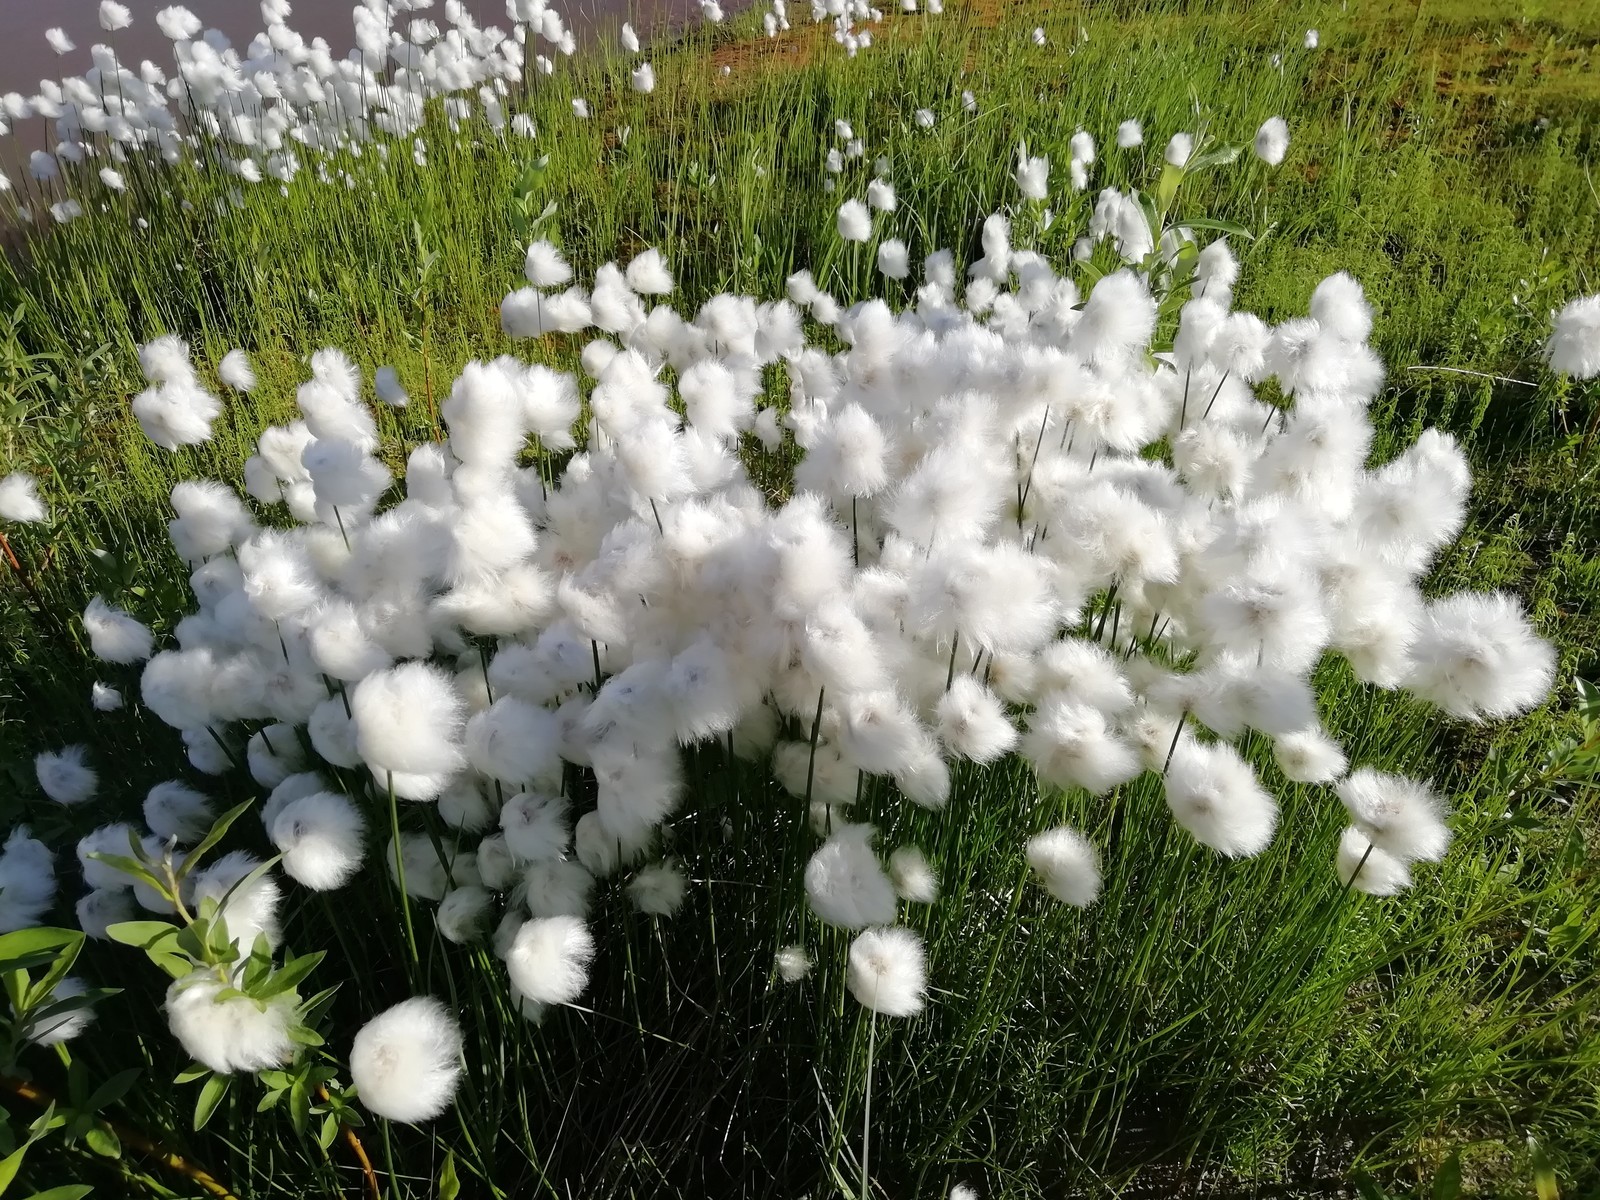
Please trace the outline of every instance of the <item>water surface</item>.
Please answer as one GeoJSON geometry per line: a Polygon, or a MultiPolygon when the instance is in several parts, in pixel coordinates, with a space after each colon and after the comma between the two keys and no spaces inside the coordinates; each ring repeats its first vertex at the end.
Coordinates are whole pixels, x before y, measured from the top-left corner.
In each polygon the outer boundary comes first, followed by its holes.
{"type": "MultiPolygon", "coordinates": [[[[108,35],[98,24],[98,0],[0,0],[0,92],[38,93],[40,81],[81,73],[90,66],[89,48],[98,41],[113,44],[120,60],[131,68],[147,58],[172,74],[172,46],[155,25],[155,14],[173,0],[124,0],[134,17],[131,27],[108,35]],[[63,27],[77,48],[65,56],[56,56],[43,38],[46,28],[63,27]]],[[[695,0],[579,0],[575,3],[554,5],[581,40],[612,31],[625,19],[631,19],[641,32],[667,24],[680,24],[699,9],[695,0]]],[[[327,41],[336,58],[342,58],[354,45],[352,0],[298,0],[287,23],[309,40],[318,35],[327,41]]],[[[250,0],[191,0],[185,5],[208,26],[223,30],[242,53],[253,35],[264,28],[258,5],[250,0]]],[[[466,10],[482,25],[511,29],[503,0],[464,0],[466,10]]],[[[446,29],[441,0],[432,9],[403,15],[395,24],[400,30],[411,17],[426,17],[446,29]]],[[[543,52],[549,53],[548,43],[540,43],[543,52]]]]}

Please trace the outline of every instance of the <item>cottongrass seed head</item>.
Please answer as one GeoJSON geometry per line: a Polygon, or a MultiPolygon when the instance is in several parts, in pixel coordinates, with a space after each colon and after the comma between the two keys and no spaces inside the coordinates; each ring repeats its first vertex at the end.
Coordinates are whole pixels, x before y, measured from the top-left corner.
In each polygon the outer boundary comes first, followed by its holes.
{"type": "Polygon", "coordinates": [[[1061,902],[1077,907],[1089,907],[1097,898],[1101,888],[1100,857],[1094,846],[1078,832],[1065,826],[1042,832],[1029,839],[1026,849],[1027,862],[1048,892],[1061,902]]]}
{"type": "Polygon", "coordinates": [[[1370,895],[1382,897],[1397,895],[1411,885],[1411,875],[1407,863],[1375,846],[1358,828],[1350,827],[1343,830],[1336,854],[1336,872],[1340,884],[1370,895]]]}
{"type": "Polygon", "coordinates": [[[576,1000],[587,985],[589,966],[595,954],[595,945],[590,931],[581,919],[572,915],[530,919],[520,927],[506,955],[508,971],[512,982],[523,995],[544,1004],[569,1004],[576,1000]]]}
{"type": "Polygon", "coordinates": [[[848,954],[847,985],[853,996],[865,1007],[888,1016],[906,1017],[914,1015],[923,1008],[926,983],[923,942],[915,932],[901,927],[868,929],[857,936],[851,944],[848,954]]]}
{"type": "Polygon", "coordinates": [[[424,995],[405,1000],[370,1019],[354,1037],[349,1060],[351,1078],[364,1105],[379,1117],[406,1123],[419,1123],[440,1116],[453,1100],[462,1071],[462,1034],[458,1023],[439,1000],[424,995]]]}
{"type": "Polygon", "coordinates": [[[776,955],[775,964],[780,978],[786,983],[797,983],[808,977],[814,968],[814,960],[804,947],[799,945],[789,945],[780,948],[776,955]]]}
{"type": "Polygon", "coordinates": [[[98,783],[97,773],[88,764],[88,747],[81,745],[71,745],[54,752],[43,752],[36,756],[35,765],[36,777],[41,788],[49,798],[61,804],[71,806],[86,802],[95,795],[98,783]]]}

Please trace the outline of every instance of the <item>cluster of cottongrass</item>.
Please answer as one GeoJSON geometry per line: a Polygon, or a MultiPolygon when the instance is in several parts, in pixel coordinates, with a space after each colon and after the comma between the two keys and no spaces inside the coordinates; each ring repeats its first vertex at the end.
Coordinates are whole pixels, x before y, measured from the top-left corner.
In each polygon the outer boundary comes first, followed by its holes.
{"type": "MultiPolygon", "coordinates": [[[[178,733],[198,776],[246,768],[266,797],[258,812],[284,877],[235,850],[187,876],[186,896],[215,899],[240,947],[278,944],[282,888],[339,889],[381,870],[454,941],[488,940],[525,1018],[579,1000],[608,936],[589,921],[596,886],[616,879],[639,911],[670,919],[694,882],[665,849],[686,805],[684,749],[703,742],[768,769],[816,832],[803,889],[818,922],[856,932],[844,963],[849,991],[874,1014],[917,1014],[939,969],[900,913],[938,898],[941,881],[914,845],[884,853],[857,811],[865,787],[937,813],[958,797],[957,766],[1023,759],[1041,787],[1105,795],[1148,773],[1159,778],[1173,823],[1220,856],[1258,856],[1278,833],[1279,805],[1237,746],[1249,730],[1269,739],[1283,776],[1337,796],[1351,823],[1329,856],[1341,887],[1392,896],[1449,850],[1448,802],[1427,783],[1353,763],[1320,721],[1312,671],[1331,654],[1371,687],[1405,690],[1461,721],[1503,720],[1540,704],[1550,686],[1554,656],[1511,595],[1462,592],[1429,599],[1420,583],[1464,522],[1470,471],[1453,438],[1432,429],[1387,463],[1368,463],[1383,366],[1367,343],[1375,318],[1358,282],[1341,272],[1316,286],[1308,314],[1271,325],[1231,305],[1239,266],[1223,240],[1201,249],[1192,280],[1173,273],[1185,237],[1135,229],[1126,197],[1101,196],[1091,237],[1134,247],[1144,260],[1100,277],[1086,296],[1039,253],[1014,247],[1005,214],[985,221],[982,257],[961,272],[947,249],[926,257],[913,304],[901,312],[876,299],[844,306],[802,270],[779,299],[719,294],[691,314],[673,307],[674,276],[658,251],[602,266],[585,287],[554,244],[536,241],[500,316],[511,337],[574,339],[581,371],[512,356],[468,363],[440,406],[443,440],[410,447],[401,480],[391,475],[360,370],[336,348],[314,353],[293,423],[266,429],[235,485],[198,479],[173,488],[171,538],[197,601],[159,648],[150,628],[96,596],[82,622],[99,659],[142,666],[141,703],[178,733]],[[1188,289],[1171,346],[1156,351],[1153,276],[1188,289]],[[752,485],[747,465],[768,454],[796,462],[782,503],[752,485]],[[414,830],[407,809],[427,804],[454,834],[441,842],[414,830]],[[775,369],[789,384],[776,398],[762,382],[775,369]]],[[[418,997],[378,1017],[355,1038],[350,1069],[369,1108],[399,1120],[425,1120],[447,1107],[459,1074],[460,1032],[443,1005],[418,997]]],[[[76,847],[87,891],[75,903],[87,933],[171,903],[102,860],[137,842],[152,863],[180,863],[215,813],[202,787],[174,779],[150,790],[140,821],[104,825],[76,847]]],[[[173,983],[166,1007],[174,1035],[215,1071],[257,1071],[291,1057],[292,1005],[254,1005],[210,970],[173,983]]],[[[132,409],[154,442],[169,449],[205,440],[220,409],[176,336],[141,349],[148,385],[132,409]]],[[[1100,847],[1064,826],[1022,847],[1040,887],[1065,906],[1090,907],[1101,889],[1100,847]]],[[[37,923],[56,897],[49,849],[19,828],[0,857],[0,917],[8,929],[37,923]]],[[[40,755],[39,785],[62,805],[90,803],[99,783],[86,748],[40,755]]],[[[1564,312],[1547,350],[1558,370],[1595,373],[1593,300],[1564,312]]],[[[796,943],[777,954],[776,977],[803,981],[818,948],[796,943]]],[[[258,386],[243,352],[230,352],[216,373],[232,389],[258,386]]],[[[36,490],[5,480],[7,503],[44,518],[36,490]]],[[[406,403],[401,382],[385,367],[373,383],[383,401],[406,403]]]]}
{"type": "MultiPolygon", "coordinates": [[[[395,150],[426,164],[425,114],[435,101],[455,134],[479,117],[488,136],[536,137],[534,121],[515,101],[529,75],[550,75],[577,48],[574,34],[548,0],[505,0],[510,29],[480,25],[459,0],[446,0],[436,21],[430,0],[362,0],[353,7],[354,47],[340,58],[323,38],[306,38],[291,26],[289,0],[261,0],[262,29],[242,49],[181,4],[160,9],[155,22],[173,47],[170,67],[144,59],[136,67],[118,60],[114,37],[134,19],[118,0],[101,0],[97,15],[109,41],[91,46],[91,65],[81,73],[42,81],[37,93],[0,95],[0,135],[18,134],[35,118],[42,123],[44,148],[29,151],[26,166],[39,202],[59,224],[72,221],[112,193],[128,191],[136,165],[185,163],[219,171],[234,185],[264,183],[283,188],[309,168],[322,183],[357,187],[351,164],[368,152],[383,165],[395,150]]],[[[813,5],[813,18],[833,22],[835,39],[851,54],[872,44],[868,25],[883,16],[861,0],[829,0],[813,5]]],[[[643,58],[628,69],[633,91],[654,91],[654,66],[643,58]]],[[[768,37],[789,30],[785,0],[775,0],[763,19],[768,37]]],[[[51,28],[46,41],[59,56],[78,49],[61,28],[51,28]]],[[[638,35],[625,23],[620,40],[630,56],[642,54],[638,35]]],[[[720,23],[723,10],[712,0],[700,0],[700,18],[720,23]]],[[[586,98],[571,101],[577,120],[591,116],[586,98]]],[[[18,199],[18,214],[27,221],[36,211],[30,199],[18,199]]],[[[11,190],[11,181],[0,173],[0,191],[11,190]]]]}

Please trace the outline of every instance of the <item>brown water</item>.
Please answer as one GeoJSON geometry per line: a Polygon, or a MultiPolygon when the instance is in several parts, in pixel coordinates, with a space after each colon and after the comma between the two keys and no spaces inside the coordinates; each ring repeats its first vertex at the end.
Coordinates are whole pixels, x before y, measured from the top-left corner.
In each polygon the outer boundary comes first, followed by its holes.
{"type": "MultiPolygon", "coordinates": [[[[120,61],[136,69],[139,60],[147,58],[171,73],[171,45],[155,25],[154,14],[175,0],[123,0],[133,15],[133,25],[112,35],[98,27],[98,0],[0,0],[0,91],[36,95],[40,81],[81,73],[90,66],[89,48],[98,41],[114,45],[120,61]],[[57,56],[43,39],[46,28],[63,27],[77,48],[65,56],[57,56]]],[[[624,19],[631,19],[642,35],[649,29],[681,24],[699,9],[694,0],[582,0],[556,6],[580,40],[614,32],[624,19]]],[[[296,0],[288,24],[308,39],[323,36],[338,59],[354,46],[352,0],[296,0]]],[[[254,0],[188,0],[187,6],[209,27],[219,28],[243,51],[251,38],[265,27],[254,0]]],[[[465,0],[465,9],[481,23],[511,30],[503,0],[465,0]]],[[[403,16],[429,18],[445,29],[442,0],[431,9],[403,16]]],[[[398,18],[395,26],[403,31],[404,21],[398,18]]],[[[547,43],[541,43],[541,52],[550,53],[547,43]]],[[[723,4],[730,11],[742,5],[723,4]]]]}

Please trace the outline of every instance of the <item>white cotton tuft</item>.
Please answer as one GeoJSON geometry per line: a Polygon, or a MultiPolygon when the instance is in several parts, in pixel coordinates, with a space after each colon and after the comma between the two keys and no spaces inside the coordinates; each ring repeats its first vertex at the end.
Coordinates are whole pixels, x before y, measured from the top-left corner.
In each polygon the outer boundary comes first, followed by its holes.
{"type": "Polygon", "coordinates": [[[1287,123],[1283,117],[1275,116],[1270,118],[1261,125],[1254,138],[1253,149],[1256,156],[1269,166],[1277,166],[1284,160],[1289,144],[1289,132],[1287,123]]]}
{"type": "MultiPolygon", "coordinates": [[[[80,1035],[96,1018],[92,1007],[86,1005],[50,1015],[42,1015],[42,1011],[34,1014],[23,1028],[23,1037],[32,1044],[47,1047],[66,1042],[80,1035]]],[[[89,987],[80,977],[66,976],[57,983],[50,994],[48,1004],[53,1005],[85,996],[89,987]]]]}
{"type": "Polygon", "coordinates": [[[118,664],[129,664],[149,659],[153,649],[153,635],[149,629],[125,612],[109,605],[99,596],[95,596],[89,603],[82,617],[95,656],[105,661],[118,664]]]}
{"type": "Polygon", "coordinates": [[[98,780],[97,772],[88,765],[88,747],[81,745],[73,745],[54,752],[43,752],[35,757],[35,774],[40,787],[50,799],[64,805],[74,805],[86,802],[96,794],[98,780]]]}
{"type": "Polygon", "coordinates": [[[651,915],[672,916],[683,902],[686,893],[687,881],[682,871],[674,862],[664,861],[641,868],[627,886],[629,899],[639,911],[651,915]]]}
{"type": "Polygon", "coordinates": [[[95,680],[91,687],[91,702],[94,709],[98,712],[107,712],[116,711],[122,708],[124,704],[123,694],[117,688],[95,680]]]}
{"type": "Polygon", "coordinates": [[[814,966],[813,958],[801,945],[790,945],[780,948],[776,955],[775,964],[780,978],[787,983],[797,983],[806,978],[811,972],[814,966]]]}
{"type": "Polygon", "coordinates": [[[349,694],[358,749],[382,788],[388,773],[441,777],[453,775],[465,764],[461,743],[466,705],[447,672],[438,667],[418,662],[410,662],[367,676],[349,694]]]}
{"type": "Polygon", "coordinates": [[[1018,741],[1017,731],[1006,716],[1002,703],[996,695],[971,675],[958,674],[938,703],[936,731],[940,741],[950,753],[981,763],[991,762],[1012,750],[1018,741]]]}
{"type": "Polygon", "coordinates": [[[848,242],[865,242],[870,238],[872,221],[868,207],[857,199],[851,199],[842,204],[837,213],[837,227],[840,238],[848,242]]]}
{"type": "Polygon", "coordinates": [[[286,874],[312,891],[325,891],[342,887],[360,870],[365,854],[365,820],[353,802],[341,793],[319,791],[290,801],[277,813],[269,831],[271,839],[282,855],[282,865],[286,874]]]}
{"type": "Polygon", "coordinates": [[[242,954],[248,954],[258,937],[264,937],[269,947],[276,947],[281,938],[277,911],[281,896],[277,881],[269,872],[245,882],[262,864],[246,851],[232,851],[195,872],[187,881],[193,893],[193,906],[198,908],[207,898],[218,903],[218,916],[226,923],[229,938],[240,948],[242,954]]]}
{"type": "Polygon", "coordinates": [[[1142,127],[1139,121],[1132,119],[1125,119],[1118,125],[1116,136],[1116,143],[1119,148],[1126,149],[1137,147],[1141,145],[1144,139],[1142,127]]]}
{"type": "Polygon", "coordinates": [[[1277,805],[1259,784],[1251,767],[1227,742],[1207,744],[1185,739],[1178,744],[1165,773],[1166,799],[1175,819],[1201,843],[1231,857],[1248,857],[1260,853],[1270,844],[1277,822],[1277,805]]]}
{"type": "Polygon", "coordinates": [[[641,295],[666,295],[674,289],[674,280],[660,252],[654,248],[648,248],[630,261],[624,273],[628,287],[641,295]]]}
{"type": "Polygon", "coordinates": [[[1185,132],[1178,132],[1171,137],[1164,153],[1165,161],[1170,165],[1180,169],[1186,166],[1193,151],[1193,136],[1185,132]]]}
{"type": "MultiPolygon", "coordinates": [[[[24,826],[18,826],[8,835],[0,861],[0,935],[37,926],[53,902],[56,894],[56,882],[51,851],[24,826]]],[[[122,842],[120,851],[113,844],[106,847],[108,852],[127,854],[127,826],[114,826],[121,834],[122,842]]],[[[119,887],[127,882],[126,878],[101,864],[94,864],[103,872],[115,878],[119,887]]],[[[84,861],[81,842],[79,852],[80,861],[84,861]]]]}
{"type": "Polygon", "coordinates": [[[111,888],[95,888],[76,901],[75,910],[79,926],[88,937],[109,941],[108,929],[111,925],[134,919],[136,910],[131,895],[123,886],[111,888]]]}
{"type": "Polygon", "coordinates": [[[263,787],[275,788],[286,779],[306,766],[305,754],[294,726],[278,723],[261,729],[251,736],[246,746],[246,762],[252,777],[263,787]]]}
{"type": "Polygon", "coordinates": [[[1064,694],[1055,694],[1044,699],[1029,718],[1028,730],[1021,739],[1020,754],[1030,762],[1041,779],[1061,787],[1079,787],[1098,795],[1136,777],[1144,769],[1135,748],[1115,732],[1102,711],[1087,704],[1078,703],[1064,694]]]}
{"type": "Polygon", "coordinates": [[[389,365],[379,366],[375,374],[374,381],[376,394],[381,402],[395,408],[405,408],[409,402],[409,396],[400,382],[396,368],[389,365]]]}
{"type": "Polygon", "coordinates": [[[246,393],[253,391],[257,383],[257,377],[248,356],[244,350],[235,348],[225,354],[218,367],[218,375],[222,382],[235,390],[246,393]]]}
{"type": "Polygon", "coordinates": [[[193,377],[193,369],[190,358],[188,344],[176,335],[163,335],[139,347],[138,354],[141,369],[148,381],[155,384],[187,381],[193,377]]]}
{"type": "Polygon", "coordinates": [[[35,479],[30,475],[20,471],[11,473],[0,479],[0,519],[21,523],[41,523],[48,520],[48,508],[40,497],[35,479]]]}
{"type": "Polygon", "coordinates": [[[1358,828],[1351,827],[1343,830],[1336,854],[1336,873],[1340,884],[1366,894],[1380,897],[1396,895],[1408,888],[1412,881],[1407,862],[1389,854],[1372,843],[1358,828]]]}
{"type": "Polygon", "coordinates": [[[900,898],[914,903],[931,904],[938,898],[939,886],[937,877],[921,850],[915,846],[899,847],[891,853],[888,866],[888,873],[896,893],[900,898]]]}
{"type": "Polygon", "coordinates": [[[851,944],[848,955],[847,984],[853,996],[865,1007],[888,1016],[905,1017],[915,1015],[923,1007],[926,982],[923,945],[919,936],[907,928],[890,927],[865,930],[851,944]]]}
{"type": "Polygon", "coordinates": [[[572,269],[555,245],[545,240],[537,240],[530,245],[525,256],[524,274],[530,283],[539,288],[557,287],[568,283],[573,277],[572,269]]]}
{"type": "Polygon", "coordinates": [[[1543,348],[1551,369],[1558,373],[1569,374],[1580,380],[1590,379],[1600,375],[1600,294],[1570,300],[1553,318],[1552,331],[1543,348]]]}
{"type": "Polygon", "coordinates": [[[822,921],[845,928],[892,924],[896,913],[896,896],[892,882],[884,872],[871,845],[876,832],[871,824],[845,824],[836,829],[831,837],[812,855],[805,868],[804,883],[811,908],[822,921]]]}
{"type": "Polygon", "coordinates": [[[896,237],[882,242],[878,249],[878,269],[885,277],[898,280],[906,278],[909,273],[909,252],[904,242],[896,237]]]}
{"type": "Polygon", "coordinates": [[[362,1103],[378,1117],[415,1124],[438,1117],[450,1106],[460,1081],[463,1040],[459,1024],[440,1001],[432,997],[413,997],[390,1008],[368,1021],[354,1037],[349,1058],[351,1079],[362,1103]]]}
{"type": "Polygon", "coordinates": [[[1442,860],[1449,846],[1452,836],[1445,822],[1446,806],[1426,783],[1368,768],[1360,768],[1338,783],[1336,789],[1356,828],[1379,849],[1402,862],[1442,860]]]}
{"type": "Polygon", "coordinates": [[[1313,725],[1296,731],[1278,736],[1274,741],[1274,756],[1285,777],[1294,782],[1319,784],[1331,782],[1344,774],[1348,760],[1337,742],[1333,741],[1320,727],[1313,725]]]}
{"type": "Polygon", "coordinates": [[[525,903],[530,914],[536,918],[553,917],[584,917],[588,912],[596,879],[581,862],[569,858],[537,862],[528,867],[523,875],[523,890],[525,903]]]}
{"type": "Polygon", "coordinates": [[[436,924],[442,936],[458,944],[465,944],[476,940],[486,931],[493,895],[488,889],[480,885],[468,885],[450,890],[441,902],[436,914],[436,924]]]}
{"type": "Polygon", "coordinates": [[[1049,157],[1028,157],[1024,147],[1014,173],[1015,182],[1025,198],[1040,203],[1048,198],[1049,157]]]}
{"type": "Polygon", "coordinates": [[[148,793],[143,805],[144,822],[155,836],[184,845],[189,845],[201,839],[210,827],[214,815],[207,797],[182,782],[174,780],[156,784],[148,793]]]}
{"type": "Polygon", "coordinates": [[[75,851],[86,884],[93,889],[125,889],[131,885],[133,879],[117,867],[100,859],[96,855],[108,855],[126,858],[134,857],[130,838],[131,828],[125,823],[119,822],[96,828],[77,842],[75,851]]]}
{"type": "Polygon", "coordinates": [[[465,732],[465,751],[471,766],[489,778],[514,783],[546,779],[560,774],[561,727],[553,712],[512,696],[502,696],[467,722],[465,732]]]}
{"type": "Polygon", "coordinates": [[[1100,279],[1095,285],[1073,330],[1072,343],[1074,351],[1095,362],[1113,362],[1144,348],[1148,343],[1155,327],[1156,303],[1142,280],[1131,270],[1124,269],[1100,279]]]}
{"type": "Polygon", "coordinates": [[[1518,600],[1509,594],[1461,592],[1428,603],[1410,649],[1411,665],[1403,686],[1451,714],[1466,720],[1502,719],[1526,713],[1544,701],[1554,678],[1556,659],[1554,648],[1535,634],[1518,600]]]}
{"type": "Polygon", "coordinates": [[[571,840],[567,802],[563,797],[544,796],[533,793],[522,793],[509,798],[501,809],[498,820],[503,833],[505,846],[516,862],[529,863],[558,859],[565,853],[571,840]]]}
{"type": "Polygon", "coordinates": [[[1341,271],[1322,280],[1313,292],[1310,303],[1311,316],[1323,327],[1345,341],[1364,342],[1371,333],[1373,321],[1372,311],[1360,283],[1347,273],[1341,271]]]}
{"type": "Polygon", "coordinates": [[[252,1073],[284,1064],[293,1056],[295,1044],[288,1034],[300,999],[292,990],[278,995],[261,1007],[251,999],[238,994],[226,999],[217,998],[227,985],[207,968],[175,980],[168,990],[165,1003],[170,1029],[189,1056],[218,1074],[252,1073]]]}
{"type": "Polygon", "coordinates": [[[576,1000],[587,985],[590,964],[595,954],[593,938],[583,921],[574,915],[529,919],[518,931],[505,958],[512,984],[525,996],[544,1004],[569,1004],[576,1000]]]}
{"type": "Polygon", "coordinates": [[[1102,886],[1099,853],[1089,841],[1072,828],[1060,827],[1043,832],[1029,839],[1026,849],[1027,862],[1048,892],[1058,900],[1076,907],[1089,907],[1097,898],[1102,886]]]}
{"type": "Polygon", "coordinates": [[[207,559],[225,552],[246,540],[254,530],[253,519],[244,504],[231,489],[214,481],[190,480],[177,483],[172,490],[170,499],[177,518],[168,524],[168,530],[174,549],[188,564],[199,565],[207,559]]]}

